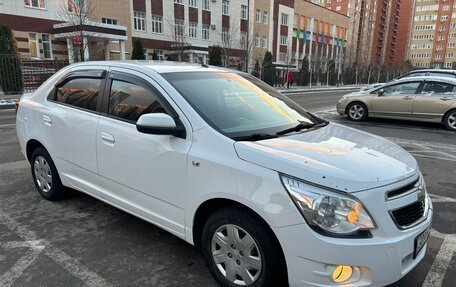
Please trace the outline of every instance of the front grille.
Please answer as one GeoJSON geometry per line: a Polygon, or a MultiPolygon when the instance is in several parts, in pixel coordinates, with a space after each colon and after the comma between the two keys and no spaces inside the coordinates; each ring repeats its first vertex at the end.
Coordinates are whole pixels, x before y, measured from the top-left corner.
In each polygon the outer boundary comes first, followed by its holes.
{"type": "Polygon", "coordinates": [[[390,212],[397,226],[402,229],[411,226],[419,220],[423,218],[425,210],[425,204],[424,199],[416,202],[396,210],[390,212]]]}
{"type": "Polygon", "coordinates": [[[419,179],[418,179],[406,185],[397,189],[390,191],[387,195],[387,199],[390,200],[397,197],[404,195],[405,195],[414,191],[420,186],[420,182],[419,179]]]}

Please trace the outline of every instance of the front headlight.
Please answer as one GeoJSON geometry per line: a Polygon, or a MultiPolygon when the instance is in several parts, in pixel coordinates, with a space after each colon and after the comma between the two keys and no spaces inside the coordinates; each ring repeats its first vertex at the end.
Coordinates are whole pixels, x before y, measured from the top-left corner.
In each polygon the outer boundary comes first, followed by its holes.
{"type": "Polygon", "coordinates": [[[375,225],[373,220],[370,216],[367,211],[361,203],[348,195],[340,194],[309,185],[303,182],[281,174],[281,180],[307,222],[314,230],[318,231],[322,230],[330,235],[340,236],[351,235],[363,230],[374,229],[375,225]]]}

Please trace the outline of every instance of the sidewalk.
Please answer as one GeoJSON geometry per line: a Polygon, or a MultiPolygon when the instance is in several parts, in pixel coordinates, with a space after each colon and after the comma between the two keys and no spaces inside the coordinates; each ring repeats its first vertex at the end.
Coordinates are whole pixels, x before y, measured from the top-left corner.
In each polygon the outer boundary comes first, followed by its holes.
{"type": "Polygon", "coordinates": [[[305,86],[293,86],[288,89],[283,87],[275,87],[276,89],[282,93],[299,93],[324,91],[328,91],[335,90],[333,91],[359,90],[365,86],[363,85],[357,85],[359,86],[354,85],[340,86],[339,87],[335,86],[323,86],[319,85],[317,86],[311,86],[313,87],[305,86]]]}

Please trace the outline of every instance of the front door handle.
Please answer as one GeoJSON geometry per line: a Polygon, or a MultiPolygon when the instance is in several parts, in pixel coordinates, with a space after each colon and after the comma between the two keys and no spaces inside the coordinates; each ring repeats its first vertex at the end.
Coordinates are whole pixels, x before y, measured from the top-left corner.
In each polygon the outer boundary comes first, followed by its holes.
{"type": "Polygon", "coordinates": [[[43,121],[45,124],[46,125],[50,126],[52,124],[52,120],[49,116],[45,115],[42,116],[43,121]]]}
{"type": "Polygon", "coordinates": [[[115,139],[113,135],[110,134],[105,132],[101,132],[101,137],[102,141],[107,142],[105,143],[113,144],[115,143],[115,139]]]}
{"type": "Polygon", "coordinates": [[[440,100],[445,101],[451,100],[454,98],[452,97],[441,97],[440,100]]]}
{"type": "Polygon", "coordinates": [[[401,99],[407,100],[411,100],[414,98],[412,97],[406,96],[401,99]]]}

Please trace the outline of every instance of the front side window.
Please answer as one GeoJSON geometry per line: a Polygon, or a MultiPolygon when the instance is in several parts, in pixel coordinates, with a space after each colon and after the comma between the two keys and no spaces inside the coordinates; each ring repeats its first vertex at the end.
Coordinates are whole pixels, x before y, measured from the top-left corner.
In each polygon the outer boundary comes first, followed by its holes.
{"type": "Polygon", "coordinates": [[[274,134],[286,128],[294,127],[297,123],[310,124],[315,124],[316,120],[303,109],[261,81],[249,75],[243,76],[235,73],[225,72],[203,72],[199,73],[173,73],[163,74],[166,80],[172,84],[193,107],[210,125],[224,134],[232,138],[261,133],[267,133],[274,134]]]}
{"type": "Polygon", "coordinates": [[[94,111],[96,111],[100,85],[101,83],[101,79],[83,78],[78,78],[67,81],[64,85],[57,88],[57,94],[55,100],[62,103],[84,109],[94,111]]]}
{"type": "Polygon", "coordinates": [[[431,76],[443,77],[450,78],[455,78],[456,76],[456,74],[445,73],[437,72],[431,72],[430,75],[431,76]]]}
{"type": "Polygon", "coordinates": [[[166,113],[165,109],[161,105],[158,100],[158,96],[149,90],[141,86],[132,83],[116,80],[112,81],[110,96],[108,114],[114,117],[133,122],[137,121],[141,115],[151,113],[166,113]]]}
{"type": "Polygon", "coordinates": [[[134,12],[134,29],[138,31],[146,31],[146,24],[145,13],[141,12],[134,12]]]}
{"type": "Polygon", "coordinates": [[[52,43],[51,38],[49,34],[42,34],[43,53],[45,59],[52,59],[52,43]]]}
{"type": "Polygon", "coordinates": [[[453,85],[439,82],[426,82],[420,94],[431,95],[437,94],[442,95],[453,95],[454,93],[454,87],[453,85]]]}
{"type": "Polygon", "coordinates": [[[46,5],[45,0],[24,0],[24,5],[28,7],[38,8],[42,8],[42,9],[46,8],[46,5]]]}
{"type": "Polygon", "coordinates": [[[385,87],[383,88],[385,96],[386,95],[394,95],[411,94],[415,94],[417,89],[420,84],[420,82],[413,82],[409,83],[403,83],[385,87]]]}
{"type": "Polygon", "coordinates": [[[28,40],[29,42],[29,46],[30,56],[33,58],[37,58],[41,55],[39,53],[38,38],[38,34],[36,33],[30,33],[28,34],[29,38],[28,40]]]}

